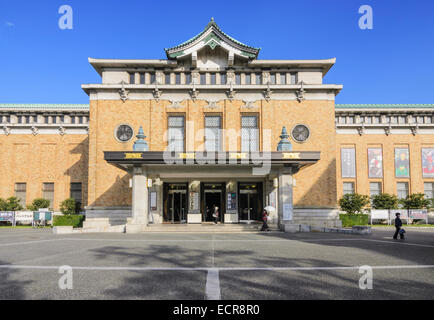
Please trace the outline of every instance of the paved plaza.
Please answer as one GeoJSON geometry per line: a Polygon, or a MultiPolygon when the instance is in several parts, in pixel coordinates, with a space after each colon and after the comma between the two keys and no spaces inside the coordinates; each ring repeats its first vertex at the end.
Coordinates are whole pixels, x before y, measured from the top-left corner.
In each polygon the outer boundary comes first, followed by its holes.
{"type": "Polygon", "coordinates": [[[0,299],[223,299],[432,299],[434,295],[434,230],[408,228],[406,241],[392,240],[393,231],[377,228],[369,236],[325,233],[309,233],[287,234],[278,232],[264,233],[173,233],[121,234],[87,234],[53,235],[50,229],[0,229],[0,299]],[[373,289],[359,289],[359,267],[364,265],[371,266],[373,271],[373,289]],[[59,281],[65,273],[58,273],[61,266],[72,266],[72,289],[60,289],[59,281]]]}

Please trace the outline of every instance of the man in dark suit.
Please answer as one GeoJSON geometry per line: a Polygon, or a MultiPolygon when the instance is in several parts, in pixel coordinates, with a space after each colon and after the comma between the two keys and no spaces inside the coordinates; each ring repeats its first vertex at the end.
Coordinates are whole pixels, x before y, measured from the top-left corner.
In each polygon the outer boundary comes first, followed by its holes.
{"type": "Polygon", "coordinates": [[[404,234],[400,232],[402,226],[402,222],[400,218],[400,213],[396,213],[395,224],[396,231],[393,237],[393,239],[397,239],[398,234],[400,235],[400,239],[404,239],[404,234]]]}

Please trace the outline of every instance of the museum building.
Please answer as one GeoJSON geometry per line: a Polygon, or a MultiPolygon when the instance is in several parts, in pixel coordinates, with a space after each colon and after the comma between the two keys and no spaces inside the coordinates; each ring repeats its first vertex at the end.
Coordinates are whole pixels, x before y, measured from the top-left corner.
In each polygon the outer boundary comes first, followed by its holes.
{"type": "Polygon", "coordinates": [[[213,220],[212,208],[218,207],[220,223],[249,223],[261,220],[261,212],[266,205],[276,208],[271,220],[281,225],[294,222],[322,226],[339,226],[337,201],[345,193],[375,194],[385,192],[403,197],[410,193],[421,192],[433,199],[434,179],[434,104],[394,105],[335,105],[335,98],[343,87],[339,84],[327,84],[322,81],[334,64],[336,59],[314,60],[258,60],[260,49],[246,45],[226,35],[212,19],[203,31],[186,42],[165,50],[168,59],[143,60],[89,59],[91,65],[101,77],[101,83],[81,85],[90,100],[88,105],[70,105],[0,104],[1,187],[0,197],[18,196],[24,206],[39,197],[48,198],[56,211],[61,201],[70,197],[75,198],[86,212],[85,228],[101,228],[124,224],[131,232],[145,230],[148,225],[160,224],[205,223],[213,220]]]}

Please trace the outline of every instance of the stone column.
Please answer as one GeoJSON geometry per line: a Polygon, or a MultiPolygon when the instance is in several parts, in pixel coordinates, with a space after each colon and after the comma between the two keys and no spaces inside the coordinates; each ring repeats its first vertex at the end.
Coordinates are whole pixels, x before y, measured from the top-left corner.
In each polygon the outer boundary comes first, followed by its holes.
{"type": "Polygon", "coordinates": [[[126,229],[126,233],[135,233],[145,231],[148,224],[148,197],[147,176],[147,172],[146,168],[142,167],[133,167],[132,188],[132,218],[131,223],[127,224],[126,229]]]}
{"type": "Polygon", "coordinates": [[[292,172],[291,168],[283,168],[279,170],[278,185],[278,194],[279,192],[278,199],[278,222],[279,228],[283,229],[285,224],[291,224],[293,219],[293,205],[292,172]]]}

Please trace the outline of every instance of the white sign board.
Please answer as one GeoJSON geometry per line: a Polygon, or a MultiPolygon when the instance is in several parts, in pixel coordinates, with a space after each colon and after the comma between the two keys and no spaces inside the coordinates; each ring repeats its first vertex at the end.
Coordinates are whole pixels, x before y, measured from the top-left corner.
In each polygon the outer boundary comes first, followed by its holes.
{"type": "Polygon", "coordinates": [[[33,220],[33,212],[26,212],[22,211],[24,212],[16,212],[15,215],[15,221],[20,222],[30,222],[30,224],[33,220]]]}

